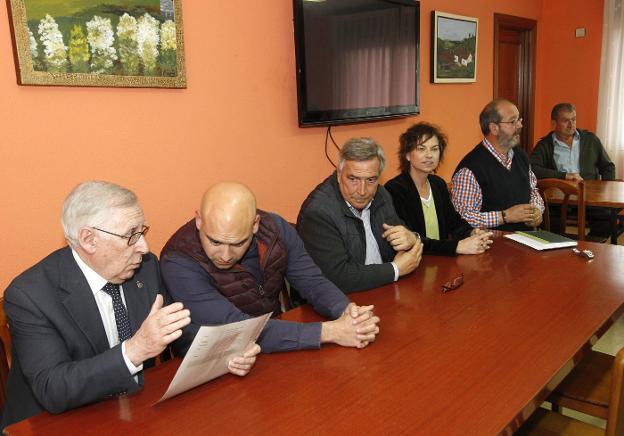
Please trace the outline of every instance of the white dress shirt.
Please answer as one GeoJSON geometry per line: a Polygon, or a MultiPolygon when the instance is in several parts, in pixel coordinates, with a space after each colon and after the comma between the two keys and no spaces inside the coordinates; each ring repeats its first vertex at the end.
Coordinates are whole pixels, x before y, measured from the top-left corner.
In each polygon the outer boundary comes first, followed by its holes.
{"type": "MultiPolygon", "coordinates": [[[[114,312],[112,298],[109,294],[102,290],[107,281],[85,263],[76,252],[72,248],[72,253],[77,264],[84,275],[94,296],[97,305],[110,347],[116,346],[119,342],[117,327],[114,312]]],[[[130,373],[134,375],[143,369],[143,365],[135,366],[128,357],[125,350],[125,340],[121,345],[123,358],[130,373]]],[[[123,288],[120,284],[120,293],[123,304],[126,306],[123,288]]]]}

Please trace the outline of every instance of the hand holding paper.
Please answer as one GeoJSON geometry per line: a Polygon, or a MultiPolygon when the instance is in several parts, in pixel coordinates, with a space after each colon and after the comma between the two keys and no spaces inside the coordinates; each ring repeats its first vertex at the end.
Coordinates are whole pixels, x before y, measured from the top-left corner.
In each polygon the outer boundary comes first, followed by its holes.
{"type": "Polygon", "coordinates": [[[220,326],[202,326],[198,331],[186,355],[167,390],[159,402],[183,392],[229,372],[241,376],[247,375],[254,363],[260,348],[255,342],[272,314],[269,313],[258,317],[220,326]]]}
{"type": "Polygon", "coordinates": [[[253,341],[244,352],[241,356],[235,357],[228,362],[228,370],[233,374],[240,376],[244,376],[248,374],[256,360],[256,356],[261,352],[261,347],[253,341]]]}

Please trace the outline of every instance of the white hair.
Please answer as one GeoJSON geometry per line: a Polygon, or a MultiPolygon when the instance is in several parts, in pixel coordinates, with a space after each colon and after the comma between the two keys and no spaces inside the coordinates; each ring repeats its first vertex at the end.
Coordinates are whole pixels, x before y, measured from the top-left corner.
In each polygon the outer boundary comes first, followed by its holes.
{"type": "Polygon", "coordinates": [[[104,181],[87,181],[78,185],[66,198],[63,205],[61,220],[65,237],[72,248],[78,247],[78,236],[80,229],[87,226],[96,227],[103,225],[110,216],[112,209],[139,207],[136,195],[131,191],[116,184],[104,181]]]}

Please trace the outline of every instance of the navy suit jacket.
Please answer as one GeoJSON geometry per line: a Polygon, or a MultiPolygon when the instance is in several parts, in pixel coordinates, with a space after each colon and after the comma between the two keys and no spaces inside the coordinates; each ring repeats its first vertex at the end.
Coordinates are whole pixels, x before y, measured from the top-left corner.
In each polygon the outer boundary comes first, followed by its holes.
{"type": "MultiPolygon", "coordinates": [[[[3,415],[2,428],[46,410],[53,414],[100,400],[108,396],[136,391],[140,388],[128,370],[123,358],[120,345],[110,348],[95,299],[86,279],[74,259],[70,248],[66,247],[56,251],[14,279],[4,294],[4,304],[12,338],[12,361],[7,384],[7,401],[3,415]]],[[[157,260],[152,253],[143,256],[143,263],[131,279],[123,283],[124,295],[133,333],[138,329],[147,316],[158,292],[162,290],[157,260]]],[[[144,368],[154,364],[151,360],[144,363],[144,368]]]]}

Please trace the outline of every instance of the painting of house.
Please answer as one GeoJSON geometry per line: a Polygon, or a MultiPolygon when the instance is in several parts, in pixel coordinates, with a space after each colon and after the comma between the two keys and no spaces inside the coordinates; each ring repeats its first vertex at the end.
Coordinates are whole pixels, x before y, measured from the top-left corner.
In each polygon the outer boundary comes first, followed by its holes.
{"type": "Polygon", "coordinates": [[[433,11],[432,16],[433,25],[432,30],[432,55],[433,59],[432,66],[432,81],[437,83],[452,82],[476,82],[477,27],[479,23],[477,19],[433,11]]]}

